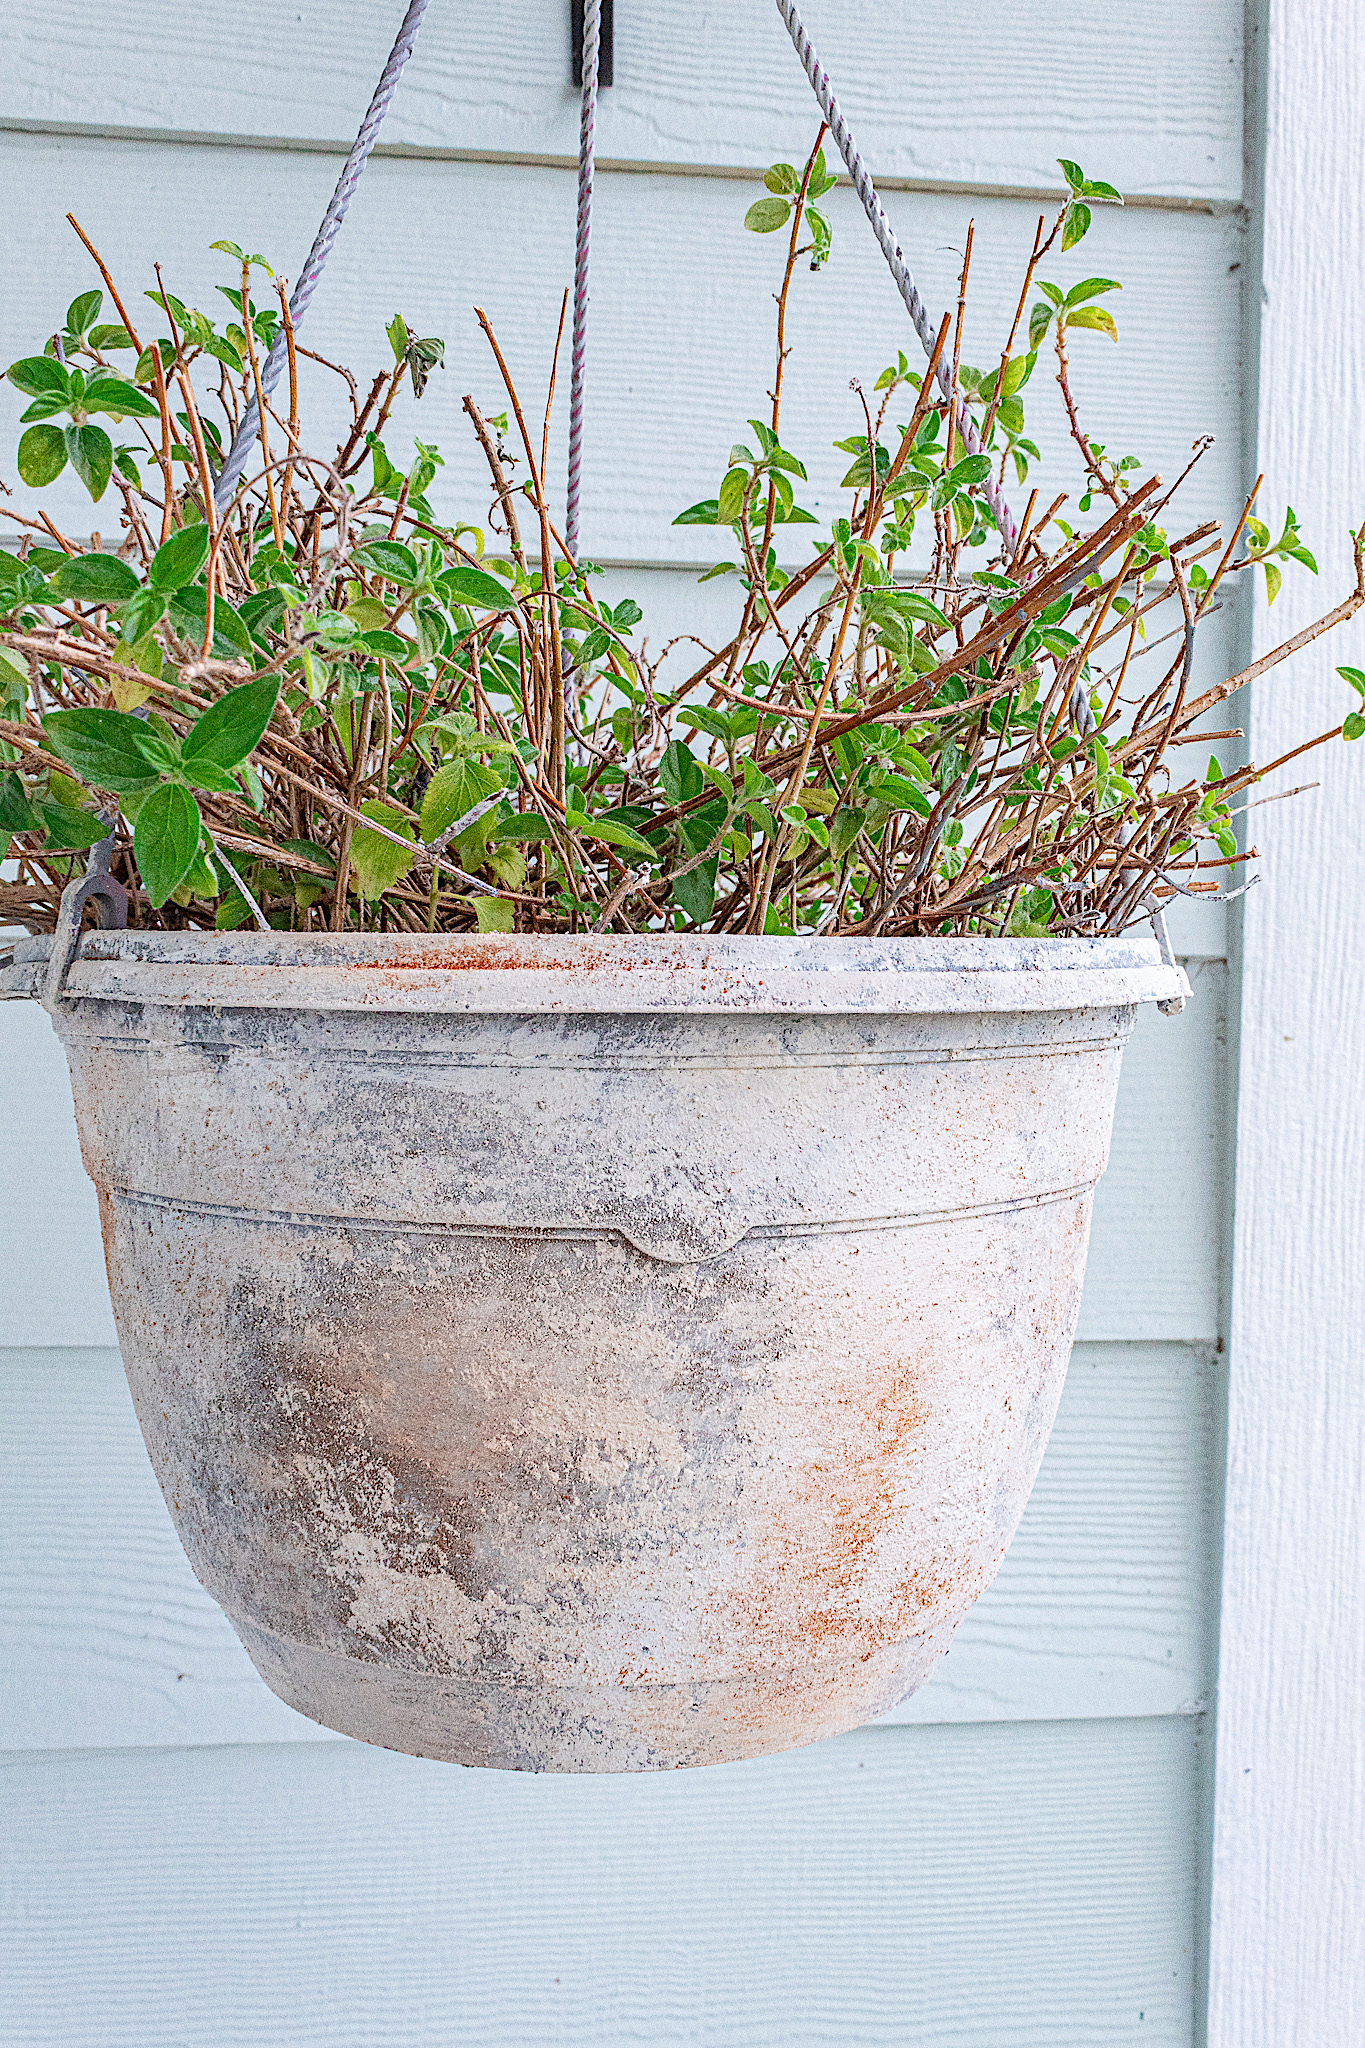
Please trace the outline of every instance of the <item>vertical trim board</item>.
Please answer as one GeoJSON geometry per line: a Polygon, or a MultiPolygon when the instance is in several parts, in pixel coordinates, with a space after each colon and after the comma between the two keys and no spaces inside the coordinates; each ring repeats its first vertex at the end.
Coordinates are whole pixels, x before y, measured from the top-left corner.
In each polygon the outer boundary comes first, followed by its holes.
{"type": "MultiPolygon", "coordinates": [[[[1265,881],[1246,899],[1211,1945],[1211,2048],[1358,2048],[1365,2035],[1365,1568],[1365,918],[1365,745],[1329,747],[1313,761],[1320,789],[1258,815],[1265,881]]],[[[1257,615],[1258,651],[1310,619],[1351,583],[1346,526],[1362,519],[1361,449],[1365,426],[1365,114],[1365,16],[1352,0],[1269,0],[1258,450],[1270,487],[1268,519],[1292,502],[1323,567],[1321,587],[1288,580],[1272,621],[1257,615]]],[[[1333,664],[1364,661],[1361,621],[1253,686],[1253,756],[1265,760],[1339,721],[1352,701],[1333,664]]]]}

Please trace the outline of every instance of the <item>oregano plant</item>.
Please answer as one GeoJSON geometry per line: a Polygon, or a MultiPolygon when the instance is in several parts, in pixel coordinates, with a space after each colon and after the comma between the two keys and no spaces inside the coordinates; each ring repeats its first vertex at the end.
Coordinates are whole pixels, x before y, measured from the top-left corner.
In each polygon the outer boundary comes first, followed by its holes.
{"type": "MultiPolygon", "coordinates": [[[[1064,275],[1100,207],[1121,205],[1119,192],[1063,159],[1064,197],[1032,238],[1014,314],[981,368],[962,355],[972,241],[930,364],[905,351],[829,402],[841,506],[822,522],[803,503],[809,471],[782,418],[788,311],[801,273],[828,273],[833,244],[822,133],[802,165],[773,164],[743,223],[776,250],[774,378],[765,399],[716,429],[714,490],[677,519],[716,530],[718,560],[704,573],[734,587],[732,630],[689,665],[652,649],[636,601],[606,602],[593,564],[566,555],[543,467],[544,422],[531,422],[486,315],[494,404],[463,403],[488,472],[488,493],[451,519],[432,502],[445,462],[431,440],[397,451],[390,418],[401,389],[419,398],[444,365],[444,341],[389,318],[386,363],[366,386],[343,369],[351,412],[339,446],[309,446],[286,285],[266,256],[220,237],[222,307],[206,314],[156,281],[128,298],[79,227],[100,279],[6,373],[24,399],[0,588],[0,914],[50,930],[63,886],[103,840],[140,925],[309,929],[1031,935],[1117,932],[1177,894],[1224,894],[1254,852],[1243,822],[1265,767],[1186,766],[1224,699],[1365,603],[1358,540],[1356,585],[1323,618],[1244,672],[1195,689],[1198,630],[1237,578],[1259,571],[1272,603],[1289,564],[1317,573],[1291,508],[1275,531],[1249,497],[1227,526],[1181,521],[1179,490],[1088,433],[1072,386],[1071,349],[1121,346],[1113,277],[1064,275]],[[31,497],[71,469],[115,532],[76,537],[31,497]],[[1081,489],[1048,491],[1034,421],[1054,403],[1083,465],[1081,489]],[[245,471],[220,511],[214,495],[228,449],[253,404],[260,420],[245,471]],[[269,401],[261,368],[277,339],[287,346],[288,378],[269,401]]],[[[1327,738],[1365,736],[1365,668],[1340,668],[1358,703],[1327,738]]]]}

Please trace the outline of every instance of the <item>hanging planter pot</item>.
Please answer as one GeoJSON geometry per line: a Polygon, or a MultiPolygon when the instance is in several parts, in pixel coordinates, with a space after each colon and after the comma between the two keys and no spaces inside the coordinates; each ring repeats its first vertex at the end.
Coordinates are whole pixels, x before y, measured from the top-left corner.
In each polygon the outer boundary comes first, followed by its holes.
{"type": "MultiPolygon", "coordinates": [[[[115,1319],[145,1442],[188,1556],[275,1693],[325,1726],[401,1751],[473,1764],[545,1771],[636,1771],[750,1758],[832,1735],[883,1713],[921,1685],[1005,1555],[1048,1439],[1076,1321],[1093,1189],[1105,1163],[1122,1047],[1138,1002],[1178,999],[1184,980],[1150,941],[422,938],[90,932],[50,1005],[71,1067],[84,1161],[98,1189],[115,1319]]],[[[38,993],[53,941],[29,939],[2,978],[6,994],[38,993]]]]}
{"type": "MultiPolygon", "coordinates": [[[[0,994],[42,996],[68,1052],[85,1163],[99,1191],[115,1319],[146,1444],[189,1558],[275,1692],[326,1727],[418,1755],[527,1770],[628,1772],[779,1752],[876,1718],[920,1686],[1005,1555],[1046,1445],[1075,1326],[1093,1189],[1105,1163],[1123,1041],[1138,1003],[1184,1001],[1160,908],[1241,861],[1231,804],[1263,770],[1174,777],[1168,756],[1251,672],[1192,694],[1196,629],[1222,576],[1271,554],[1311,562],[1292,519],[1234,564],[1202,525],[1170,542],[1159,474],[1130,484],[1083,442],[1102,509],[1088,530],[1015,528],[1000,482],[1030,364],[1051,326],[1066,396],[1064,327],[1113,329],[1092,278],[1031,308],[1030,350],[982,380],[930,318],[791,0],[777,0],[825,123],[802,171],[774,164],[745,226],[787,236],[778,332],[806,230],[814,269],[828,252],[826,130],[844,163],[928,359],[922,381],[900,355],[875,388],[916,390],[894,455],[868,431],[842,440],[850,508],[795,574],[777,567],[773,534],[806,467],[779,439],[779,399],[682,523],[726,529],[746,563],[738,632],[675,687],[626,635],[641,608],[600,603],[578,548],[594,102],[602,9],[586,0],[565,545],[503,348],[478,313],[516,421],[528,481],[514,490],[498,426],[468,397],[509,559],[483,553],[483,529],[432,523],[433,447],[401,478],[373,433],[406,376],[417,398],[445,345],[390,322],[393,356],[319,485],[312,457],[271,457],[262,404],[293,361],[294,337],[427,3],[413,0],[300,280],[267,329],[250,307],[252,256],[236,246],[245,351],[226,454],[177,486],[166,454],[159,546],[141,514],[119,556],[67,547],[0,556],[4,732],[0,830],[22,855],[3,907],[44,928],[0,968],[0,994]],[[1137,629],[1166,602],[1184,621],[1165,679],[1122,697],[1137,629]],[[929,577],[898,573],[919,506],[936,522],[929,577]],[[1127,650],[1101,676],[1098,650],[1124,632],[1127,650]],[[515,513],[535,511],[539,568],[515,513]]],[[[72,431],[94,496],[107,436],[85,414],[170,420],[165,364],[190,391],[179,339],[148,352],[158,398],[107,372],[100,348],[142,348],[131,327],[93,327],[99,292],[71,303],[60,360],[36,353],[5,373],[34,401],[20,469],[49,476],[72,431]]],[[[1053,238],[1072,248],[1112,189],[1069,162],[1053,238]]],[[[1257,675],[1365,604],[1365,542],[1352,594],[1259,661],[1257,675]]]]}

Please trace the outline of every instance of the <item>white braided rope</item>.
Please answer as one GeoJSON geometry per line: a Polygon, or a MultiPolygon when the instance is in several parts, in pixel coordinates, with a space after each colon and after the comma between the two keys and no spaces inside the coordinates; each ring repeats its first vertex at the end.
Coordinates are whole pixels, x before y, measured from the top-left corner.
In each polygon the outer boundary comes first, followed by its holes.
{"type": "MultiPolygon", "coordinates": [[[[411,52],[429,0],[411,0],[396,39],[289,302],[292,321],[296,327],[303,318],[411,52]]],[[[233,494],[259,430],[259,413],[254,397],[248,405],[214,488],[215,513],[220,520],[233,494]]],[[[287,339],[281,330],[260,372],[264,398],[271,396],[287,361],[287,339]]]]}
{"type": "Polygon", "coordinates": [[[566,551],[575,562],[578,556],[587,313],[589,301],[589,271],[594,165],[594,137],[600,63],[601,0],[584,0],[582,51],[582,93],[580,127],[572,347],[572,369],[565,530],[566,551]]]}
{"type": "MultiPolygon", "coordinates": [[[[833,140],[840,153],[927,357],[932,354],[937,334],[871,179],[793,0],[776,0],[777,7],[808,77],[833,140]]],[[[950,409],[959,436],[971,454],[981,453],[980,438],[960,397],[954,393],[950,366],[941,358],[936,378],[950,409]]],[[[1007,553],[1013,548],[1017,531],[1001,490],[989,477],[981,487],[998,523],[1007,553]]]]}

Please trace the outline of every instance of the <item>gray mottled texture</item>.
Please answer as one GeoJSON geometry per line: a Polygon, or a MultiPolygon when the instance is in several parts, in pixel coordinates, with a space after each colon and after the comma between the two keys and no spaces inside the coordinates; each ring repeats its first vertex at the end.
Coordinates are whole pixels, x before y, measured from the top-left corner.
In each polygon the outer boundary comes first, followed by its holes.
{"type": "Polygon", "coordinates": [[[56,1017],[72,1070],[85,1163],[99,1190],[119,1338],[147,1445],[191,1562],[278,1694],[329,1727],[421,1755],[528,1770],[639,1770],[723,1761],[813,1741],[884,1712],[921,1683],[1006,1552],[1049,1435],[1076,1318],[1094,1185],[1105,1164],[1121,1050],[1135,1001],[1170,994],[1175,980],[1144,940],[1060,946],[745,942],[308,939],[119,934],[88,935],[56,1017]]]}

